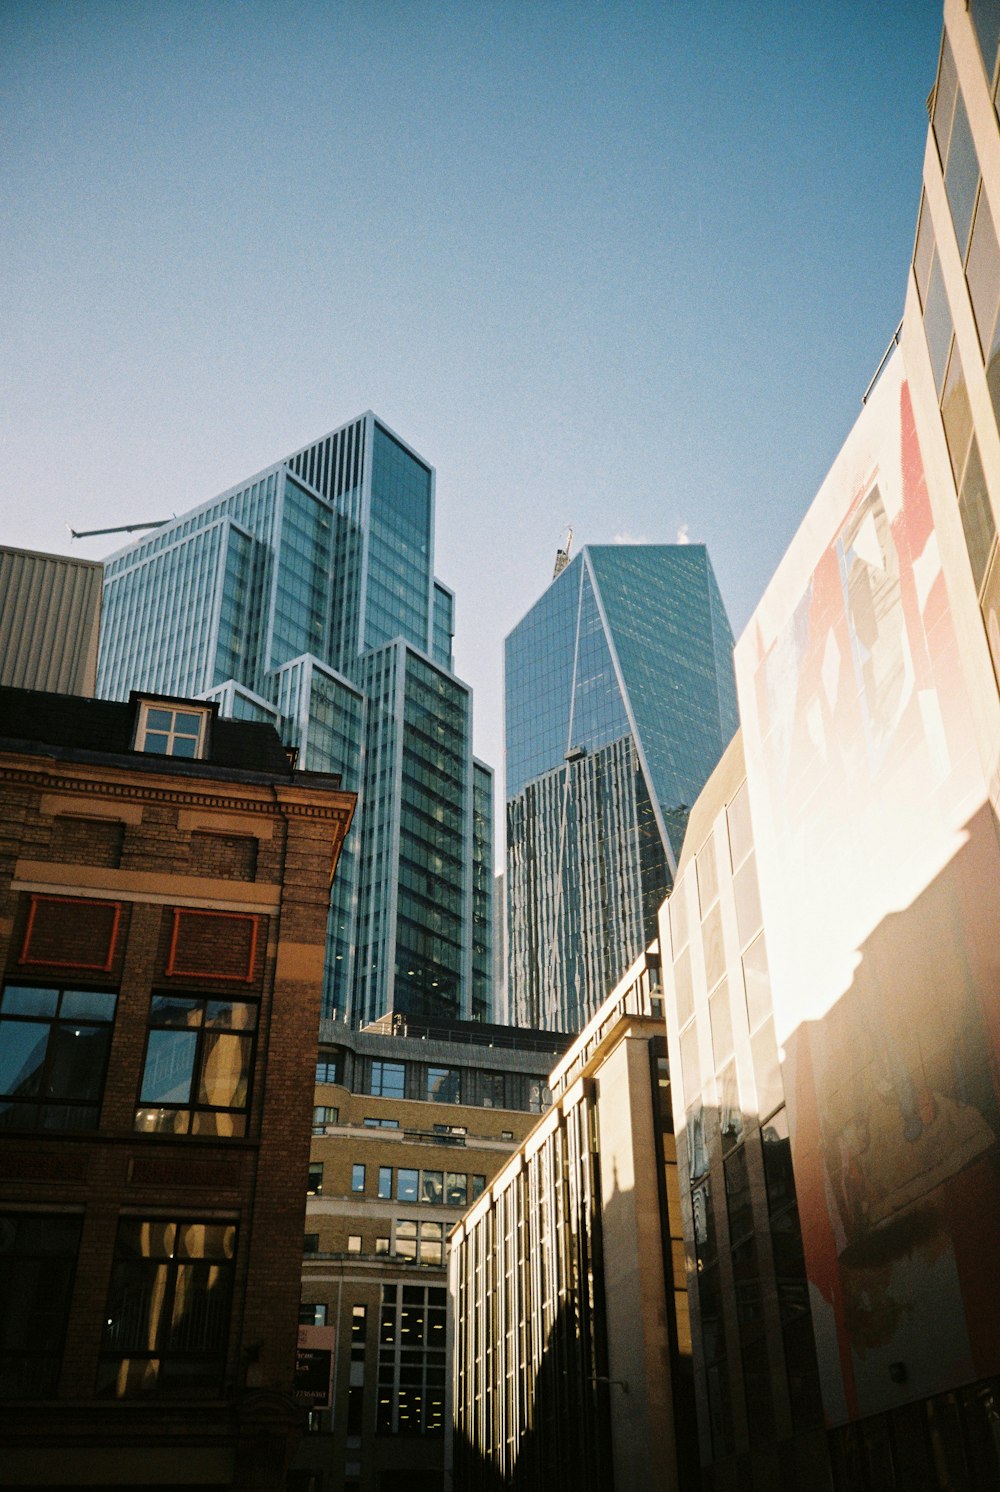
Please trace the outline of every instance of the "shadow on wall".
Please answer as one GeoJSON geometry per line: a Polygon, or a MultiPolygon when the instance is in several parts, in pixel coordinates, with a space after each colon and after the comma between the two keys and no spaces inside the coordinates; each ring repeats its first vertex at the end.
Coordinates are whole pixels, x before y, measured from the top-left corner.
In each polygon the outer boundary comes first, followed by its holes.
{"type": "MultiPolygon", "coordinates": [[[[606,1378],[606,1367],[598,1374],[588,1369],[574,1309],[565,1303],[556,1314],[539,1366],[527,1414],[530,1427],[509,1450],[514,1469],[504,1472],[455,1429],[453,1492],[590,1492],[612,1492],[609,1393],[618,1391],[599,1379],[606,1378]]],[[[507,1382],[506,1395],[523,1396],[525,1392],[522,1381],[507,1382]]],[[[501,1404],[493,1403],[494,1423],[504,1413],[501,1404]]]]}
{"type": "Polygon", "coordinates": [[[794,1168],[817,1337],[827,1423],[837,1425],[1000,1373],[1000,1295],[996,1288],[996,1240],[1000,1235],[1000,925],[997,914],[1000,867],[996,822],[986,804],[965,825],[962,847],[908,908],[885,917],[863,944],[851,986],[821,1019],[803,1023],[785,1040],[783,1074],[788,1105],[794,1168]]]}

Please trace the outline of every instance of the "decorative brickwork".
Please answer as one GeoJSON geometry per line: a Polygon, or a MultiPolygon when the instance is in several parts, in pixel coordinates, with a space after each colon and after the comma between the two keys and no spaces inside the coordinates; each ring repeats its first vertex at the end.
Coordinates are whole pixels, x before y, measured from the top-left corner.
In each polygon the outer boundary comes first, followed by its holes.
{"type": "Polygon", "coordinates": [[[25,967],[77,968],[86,971],[109,972],[113,965],[122,908],[120,903],[38,895],[31,897],[26,928],[18,962],[25,967]]]}
{"type": "Polygon", "coordinates": [[[254,836],[226,834],[204,831],[193,831],[191,835],[189,869],[192,874],[252,882],[255,878],[258,842],[254,836]]]}
{"type": "Polygon", "coordinates": [[[49,860],[61,863],[113,867],[120,865],[125,827],[122,822],[105,818],[94,818],[60,815],[53,821],[51,839],[47,854],[49,860]]]}
{"type": "Polygon", "coordinates": [[[170,976],[237,981],[248,984],[253,983],[261,918],[252,915],[224,913],[176,908],[174,912],[166,972],[170,976]]]}

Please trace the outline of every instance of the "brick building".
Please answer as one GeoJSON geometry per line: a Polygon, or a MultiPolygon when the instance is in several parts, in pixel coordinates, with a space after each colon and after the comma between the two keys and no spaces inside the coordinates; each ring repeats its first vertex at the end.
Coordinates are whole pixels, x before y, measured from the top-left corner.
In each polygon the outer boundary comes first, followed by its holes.
{"type": "Polygon", "coordinates": [[[215,704],[134,696],[125,704],[0,688],[0,1404],[0,1487],[284,1487],[286,1467],[304,1417],[292,1394],[309,1129],[330,883],[354,806],[335,777],[296,772],[272,727],[220,719],[215,704]]]}

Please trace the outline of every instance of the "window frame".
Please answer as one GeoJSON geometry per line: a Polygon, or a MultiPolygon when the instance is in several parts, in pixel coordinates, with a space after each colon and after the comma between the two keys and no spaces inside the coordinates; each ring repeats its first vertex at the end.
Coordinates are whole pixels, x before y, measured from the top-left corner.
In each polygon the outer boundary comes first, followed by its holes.
{"type": "Polygon", "coordinates": [[[6,1025],[46,1027],[45,1045],[37,1070],[39,1093],[25,1098],[13,1092],[0,1095],[0,1105],[12,1115],[32,1109],[39,1111],[35,1124],[17,1124],[11,1128],[23,1132],[90,1132],[99,1128],[119,1000],[119,990],[104,988],[85,988],[61,982],[57,984],[11,979],[0,983],[0,1034],[6,1025]],[[44,1091],[52,1082],[53,1068],[60,1058],[53,1036],[55,1031],[74,1026],[106,1032],[103,1069],[93,1097],[58,1096],[44,1091]],[[108,1021],[92,1016],[75,1017],[62,1015],[64,997],[77,994],[110,997],[113,1003],[111,1016],[108,1021]],[[55,995],[55,1008],[50,1016],[28,1011],[12,1011],[5,1009],[6,998],[11,991],[33,991],[55,995]],[[93,1122],[89,1124],[44,1123],[44,1112],[48,1109],[68,1109],[85,1110],[93,1122]]]}
{"type": "Polygon", "coordinates": [[[163,1218],[140,1213],[123,1216],[119,1220],[108,1290],[96,1386],[97,1397],[136,1401],[154,1395],[159,1401],[203,1397],[207,1388],[200,1377],[186,1384],[182,1379],[179,1391],[163,1384],[163,1368],[181,1361],[215,1367],[216,1394],[221,1390],[228,1364],[239,1242],[239,1223],[235,1217],[206,1217],[181,1211],[163,1218]],[[214,1349],[174,1346],[172,1339],[178,1327],[173,1315],[178,1299],[178,1284],[183,1270],[201,1265],[210,1279],[214,1272],[222,1285],[217,1314],[214,1349]],[[145,1348],[122,1343],[119,1351],[112,1344],[116,1305],[128,1330],[127,1300],[129,1266],[143,1265],[150,1277],[162,1272],[163,1289],[156,1306],[155,1328],[148,1332],[145,1348]],[[173,1228],[171,1252],[134,1253],[121,1246],[129,1228],[140,1226],[164,1232],[173,1228]],[[221,1251],[186,1254],[181,1239],[183,1229],[199,1228],[227,1230],[221,1251]],[[140,1383],[130,1389],[121,1383],[121,1364],[144,1361],[158,1364],[153,1387],[140,1383]],[[118,1388],[108,1372],[118,1363],[118,1388]]]}
{"type": "Polygon", "coordinates": [[[208,724],[213,712],[209,706],[191,702],[150,697],[140,700],[136,724],[133,749],[143,754],[179,760],[204,760],[206,752],[208,724]],[[197,736],[193,737],[190,732],[176,730],[177,717],[182,715],[199,716],[199,726],[197,736]],[[171,724],[164,729],[149,724],[150,713],[158,711],[171,716],[171,724]],[[165,736],[167,741],[167,749],[162,751],[149,747],[147,742],[150,733],[165,736]],[[172,750],[175,740],[195,741],[195,749],[191,755],[172,750]]]}
{"type": "Polygon", "coordinates": [[[133,1126],[134,1133],[155,1135],[159,1138],[206,1139],[213,1141],[246,1137],[249,1127],[261,1008],[261,1000],[254,998],[228,998],[222,994],[199,991],[153,989],[147,1018],[146,1039],[134,1111],[133,1126]],[[153,1036],[157,1033],[195,1034],[187,1101],[143,1100],[153,1036]],[[199,1098],[209,1052],[209,1039],[212,1034],[235,1037],[246,1043],[245,1086],[242,1103],[225,1105],[202,1102],[199,1098]],[[201,1021],[195,1025],[156,1021],[155,1002],[159,999],[168,1002],[191,1002],[201,1006],[201,1021]],[[246,1007],[254,1012],[251,1025],[208,1025],[205,1019],[210,1005],[246,1007]],[[231,1134],[194,1128],[196,1116],[213,1114],[242,1120],[242,1129],[237,1125],[231,1134]],[[140,1115],[187,1114],[187,1129],[140,1128],[140,1115]]]}

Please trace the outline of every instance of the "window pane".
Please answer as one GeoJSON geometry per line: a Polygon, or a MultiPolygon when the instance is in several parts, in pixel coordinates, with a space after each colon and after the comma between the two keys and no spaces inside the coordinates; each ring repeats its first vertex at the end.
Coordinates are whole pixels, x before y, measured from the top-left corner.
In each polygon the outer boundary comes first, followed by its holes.
{"type": "Polygon", "coordinates": [[[397,1200],[404,1201],[418,1201],[419,1173],[416,1169],[400,1168],[397,1171],[397,1200]]]}
{"type": "Polygon", "coordinates": [[[207,1001],[205,1007],[204,1023],[206,1026],[251,1031],[256,1028],[257,1006],[252,1003],[229,1001],[207,1001]]]}
{"type": "Polygon", "coordinates": [[[114,1021],[117,996],[114,992],[100,991],[74,991],[70,990],[63,993],[60,1009],[62,1019],[114,1021]]]}
{"type": "Polygon", "coordinates": [[[710,1182],[706,1179],[702,1184],[692,1190],[692,1210],[695,1253],[698,1272],[702,1273],[714,1263],[717,1256],[717,1251],[714,1218],[711,1200],[710,1182]]]}
{"type": "Polygon", "coordinates": [[[750,1029],[755,1030],[771,1014],[771,998],[766,943],[762,934],[746,951],[742,959],[748,1018],[750,1029]]]}
{"type": "Polygon", "coordinates": [[[378,1192],[379,1199],[391,1199],[392,1191],[392,1167],[379,1167],[378,1192]]]}
{"type": "Polygon", "coordinates": [[[422,1176],[422,1200],[427,1203],[440,1204],[443,1199],[443,1171],[423,1171],[422,1176]]]}
{"type": "MultiPolygon", "coordinates": [[[[201,1077],[198,1101],[216,1107],[240,1108],[246,1106],[252,1044],[252,1038],[214,1032],[205,1032],[203,1040],[201,1077]]],[[[175,1040],[177,1033],[171,1033],[175,1040]]]]}
{"type": "Polygon", "coordinates": [[[972,434],[973,426],[965,379],[957,342],[953,341],[952,354],[950,359],[942,401],[942,419],[956,486],[961,483],[972,434]]]}
{"type": "Polygon", "coordinates": [[[740,947],[744,946],[760,929],[762,922],[762,914],[755,860],[755,856],[751,855],[734,875],[733,885],[740,947]]]}
{"type": "Polygon", "coordinates": [[[980,196],[971,243],[967,271],[967,280],[984,361],[988,358],[991,348],[1000,291],[1000,252],[989,204],[985,191],[980,196]]]}
{"type": "Polygon", "coordinates": [[[678,883],[675,887],[669,901],[671,936],[675,957],[689,941],[687,909],[685,900],[686,878],[683,884],[678,883]]]}
{"type": "Polygon", "coordinates": [[[203,1016],[203,1002],[193,998],[159,994],[154,994],[151,1003],[151,1024],[158,1026],[200,1026],[203,1016]]]}
{"type": "Polygon", "coordinates": [[[459,1071],[436,1067],[429,1067],[427,1073],[426,1098],[431,1101],[456,1103],[460,1101],[459,1082],[459,1071]]]}
{"type": "Polygon", "coordinates": [[[746,1147],[741,1147],[728,1156],[724,1162],[727,1204],[731,1239],[734,1243],[752,1233],[753,1225],[750,1184],[747,1160],[746,1147]]]}
{"type": "Polygon", "coordinates": [[[145,1260],[119,1261],[114,1267],[106,1312],[104,1332],[104,1345],[124,1351],[144,1350],[155,1351],[159,1340],[162,1314],[167,1288],[169,1265],[145,1260]]]}
{"type": "Polygon", "coordinates": [[[942,390],[953,331],[952,318],[938,256],[935,255],[928,291],[924,314],[924,326],[935,384],[939,397],[942,390]]]}
{"type": "Polygon", "coordinates": [[[467,1201],[467,1177],[465,1173],[450,1173],[446,1173],[446,1199],[449,1205],[465,1206],[467,1201]]]}
{"type": "Polygon", "coordinates": [[[728,986],[727,981],[723,981],[710,999],[710,1016],[715,1066],[718,1071],[733,1055],[734,1047],[733,1031],[728,986]]]}
{"type": "Polygon", "coordinates": [[[14,1014],[48,1016],[55,1016],[59,992],[54,989],[41,989],[12,985],[4,989],[0,1006],[5,1016],[14,1014]]]}
{"type": "Polygon", "coordinates": [[[736,870],[753,848],[752,830],[747,786],[745,782],[739,791],[727,808],[727,820],[728,824],[732,867],[736,870]]]}
{"type": "Polygon", "coordinates": [[[143,1103],[187,1103],[190,1097],[198,1035],[193,1031],[165,1031],[155,1030],[150,1032],[140,1097],[143,1103]]]}
{"type": "Polygon", "coordinates": [[[723,976],[725,969],[725,961],[721,914],[721,909],[717,904],[711,911],[702,928],[707,989],[711,990],[723,976]]]}
{"type": "Polygon", "coordinates": [[[977,592],[981,587],[992,546],[995,530],[991,505],[977,441],[973,438],[964,477],[959,495],[959,507],[966,544],[977,592]]]}
{"type": "Polygon", "coordinates": [[[740,1099],[736,1063],[732,1060],[722,1073],[719,1086],[720,1098],[720,1130],[723,1152],[727,1152],[743,1138],[744,1128],[743,1114],[740,1099]]]}
{"type": "Polygon", "coordinates": [[[352,1192],[357,1193],[365,1191],[365,1177],[366,1176],[365,1165],[360,1163],[354,1163],[352,1166],[352,1192]]]}
{"type": "Polygon", "coordinates": [[[1000,0],[970,0],[968,7],[976,32],[988,83],[993,81],[998,45],[1000,41],[1000,0]]]}
{"type": "Polygon", "coordinates": [[[675,998],[679,1025],[684,1026],[694,1012],[694,998],[689,947],[685,948],[674,965],[674,976],[675,998]]]}
{"type": "Polygon", "coordinates": [[[964,101],[959,90],[957,97],[945,179],[945,184],[961,257],[965,257],[979,181],[979,166],[964,101]]]}
{"type": "Polygon", "coordinates": [[[403,1098],[405,1074],[404,1064],[377,1060],[373,1060],[372,1066],[371,1095],[403,1098]]]}
{"type": "Polygon", "coordinates": [[[925,306],[928,285],[935,245],[932,223],[925,199],[922,194],[914,260],[914,270],[921,307],[925,306]]]}
{"type": "Polygon", "coordinates": [[[61,1023],[52,1028],[52,1037],[50,1041],[45,1089],[48,1096],[65,1099],[94,1100],[99,1098],[102,1090],[111,1038],[111,1026],[65,1025],[61,1023]]]}
{"type": "Polygon", "coordinates": [[[718,881],[714,839],[710,837],[698,853],[696,859],[696,867],[700,909],[702,918],[704,918],[708,909],[718,897],[718,881]]]}
{"type": "Polygon", "coordinates": [[[769,1019],[751,1038],[752,1055],[758,1102],[758,1112],[762,1119],[780,1105],[784,1097],[778,1052],[772,1023],[769,1019]]]}
{"type": "Polygon", "coordinates": [[[30,1021],[12,1021],[0,1020],[0,1094],[22,1097],[36,1096],[40,1090],[42,1072],[50,1028],[49,1024],[30,1021]]]}
{"type": "Polygon", "coordinates": [[[762,1134],[765,1174],[769,1208],[772,1214],[779,1212],[796,1198],[786,1111],[781,1108],[762,1128],[762,1134]]]}
{"type": "Polygon", "coordinates": [[[697,1022],[692,1021],[681,1034],[681,1061],[683,1088],[686,1098],[689,1103],[695,1100],[700,1094],[702,1080],[699,1051],[697,1022]]]}
{"type": "Polygon", "coordinates": [[[946,34],[944,41],[939,75],[934,97],[934,105],[932,125],[943,170],[947,160],[951,128],[958,87],[957,72],[949,41],[946,34]]]}
{"type": "Polygon", "coordinates": [[[178,1227],[176,1238],[175,1255],[180,1258],[228,1259],[233,1257],[235,1246],[235,1225],[224,1223],[188,1223],[178,1227]]]}

